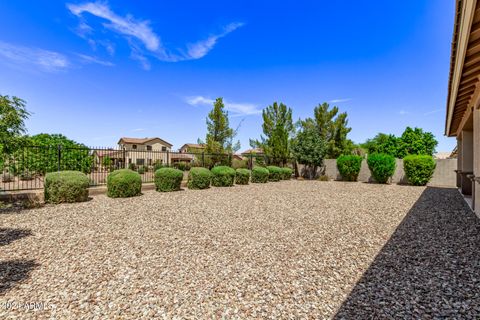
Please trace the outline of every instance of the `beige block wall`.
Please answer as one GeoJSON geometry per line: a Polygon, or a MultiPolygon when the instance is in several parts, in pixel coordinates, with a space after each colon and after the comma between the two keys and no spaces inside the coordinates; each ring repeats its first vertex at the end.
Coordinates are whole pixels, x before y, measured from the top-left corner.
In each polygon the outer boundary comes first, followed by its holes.
{"type": "MultiPolygon", "coordinates": [[[[428,185],[431,186],[452,187],[456,187],[456,175],[454,171],[457,167],[457,159],[436,159],[436,168],[431,180],[428,185]]],[[[337,168],[335,159],[324,159],[325,169],[325,174],[334,180],[341,180],[341,176],[337,168]]],[[[403,159],[396,159],[396,170],[394,175],[392,178],[392,183],[408,183],[403,169],[403,159]]],[[[373,181],[366,160],[363,160],[361,169],[359,174],[358,181],[365,182],[369,182],[373,181]]],[[[303,166],[299,165],[299,171],[303,166]]]]}

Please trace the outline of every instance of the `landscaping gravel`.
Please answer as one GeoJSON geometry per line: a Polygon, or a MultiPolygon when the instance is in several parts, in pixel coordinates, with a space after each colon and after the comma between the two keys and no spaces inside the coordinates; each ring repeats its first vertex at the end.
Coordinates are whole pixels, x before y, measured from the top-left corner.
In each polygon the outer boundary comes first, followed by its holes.
{"type": "Polygon", "coordinates": [[[0,211],[0,318],[119,318],[123,319],[176,318],[368,318],[405,318],[452,317],[460,311],[463,318],[479,317],[480,253],[480,223],[463,203],[457,190],[359,183],[304,181],[282,181],[273,183],[161,193],[146,191],[142,196],[126,199],[111,199],[99,194],[89,202],[42,207],[37,209],[0,211]]]}

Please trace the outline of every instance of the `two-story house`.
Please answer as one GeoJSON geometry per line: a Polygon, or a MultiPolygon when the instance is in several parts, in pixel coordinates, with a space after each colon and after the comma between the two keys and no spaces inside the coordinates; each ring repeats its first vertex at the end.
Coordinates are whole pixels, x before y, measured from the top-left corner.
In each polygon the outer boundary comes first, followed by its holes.
{"type": "Polygon", "coordinates": [[[118,142],[119,147],[124,150],[124,156],[126,165],[133,163],[139,166],[142,165],[152,166],[156,163],[169,163],[169,153],[171,150],[172,144],[158,137],[150,138],[134,138],[122,137],[118,142]]]}

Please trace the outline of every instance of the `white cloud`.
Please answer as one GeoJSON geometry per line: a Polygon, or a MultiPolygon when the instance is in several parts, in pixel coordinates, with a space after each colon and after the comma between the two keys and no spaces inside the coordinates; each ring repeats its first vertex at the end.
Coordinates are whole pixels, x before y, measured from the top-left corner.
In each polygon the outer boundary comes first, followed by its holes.
{"type": "MultiPolygon", "coordinates": [[[[224,99],[223,101],[226,109],[227,110],[233,113],[233,116],[252,115],[259,114],[262,112],[258,105],[250,103],[236,103],[228,101],[224,99]]],[[[206,106],[213,106],[215,100],[213,99],[201,96],[192,96],[185,99],[188,104],[193,106],[197,106],[201,105],[206,106]]]]}
{"type": "Polygon", "coordinates": [[[137,129],[132,129],[131,132],[139,132],[146,131],[146,129],[144,128],[135,128],[137,129]]]}
{"type": "Polygon", "coordinates": [[[347,102],[353,100],[350,98],[345,98],[341,99],[334,99],[329,101],[329,103],[338,103],[347,102]]]}
{"type": "MultiPolygon", "coordinates": [[[[154,33],[149,24],[149,21],[137,21],[131,16],[122,17],[114,13],[106,4],[89,2],[79,5],[71,4],[67,4],[67,8],[74,14],[79,17],[82,17],[82,14],[86,12],[109,21],[109,23],[102,24],[106,27],[118,33],[137,38],[146,46],[146,48],[152,51],[156,51],[160,48],[161,44],[159,37],[154,33]]],[[[81,25],[87,25],[82,20],[81,25]]]]}
{"type": "Polygon", "coordinates": [[[148,59],[142,54],[140,50],[134,49],[133,48],[130,57],[134,60],[140,61],[139,62],[144,70],[148,70],[147,71],[151,69],[151,65],[148,59]]]}
{"type": "MultiPolygon", "coordinates": [[[[200,59],[206,55],[213,49],[219,39],[224,37],[245,24],[239,22],[231,23],[225,26],[220,33],[212,34],[203,40],[187,44],[185,50],[178,49],[173,52],[164,47],[160,38],[152,29],[148,20],[139,20],[130,15],[123,17],[115,13],[109,8],[107,4],[98,2],[89,2],[82,4],[67,4],[67,8],[80,19],[80,23],[77,32],[80,36],[86,38],[86,34],[91,35],[92,31],[91,27],[85,22],[84,14],[88,13],[97,17],[109,21],[103,24],[104,27],[124,36],[132,49],[131,58],[139,61],[144,69],[149,70],[150,66],[147,56],[152,56],[162,61],[171,62],[200,59]],[[138,41],[144,46],[138,46],[138,41]],[[146,53],[141,49],[146,47],[146,53]]],[[[92,39],[87,39],[94,48],[97,41],[92,39]]]]}
{"type": "Polygon", "coordinates": [[[57,52],[42,49],[33,47],[28,47],[16,45],[0,41],[0,56],[12,63],[18,65],[29,65],[37,67],[42,70],[50,72],[60,71],[69,67],[70,63],[67,57],[57,52]]]}
{"type": "Polygon", "coordinates": [[[219,39],[234,31],[245,24],[241,23],[232,23],[224,27],[223,32],[218,34],[209,36],[207,39],[191,44],[187,44],[188,51],[185,57],[191,59],[198,59],[204,57],[215,45],[219,39]]]}
{"type": "Polygon", "coordinates": [[[77,55],[84,63],[91,64],[91,63],[98,64],[105,66],[113,66],[115,65],[111,62],[102,60],[92,56],[81,54],[77,54],[77,55]]]}
{"type": "Polygon", "coordinates": [[[401,110],[397,113],[400,115],[404,115],[409,114],[409,112],[405,110],[401,110]]]}

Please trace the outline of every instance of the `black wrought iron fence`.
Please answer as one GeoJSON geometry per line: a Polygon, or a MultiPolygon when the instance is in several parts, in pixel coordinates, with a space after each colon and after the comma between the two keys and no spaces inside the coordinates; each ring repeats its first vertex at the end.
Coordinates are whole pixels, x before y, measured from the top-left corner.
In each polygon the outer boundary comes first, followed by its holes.
{"type": "Polygon", "coordinates": [[[8,191],[42,189],[46,173],[58,171],[71,170],[81,171],[89,177],[92,186],[105,184],[109,173],[118,169],[127,168],[137,171],[141,176],[143,182],[154,182],[154,172],[161,167],[174,167],[186,171],[193,167],[203,167],[210,168],[217,165],[227,165],[236,168],[251,168],[256,165],[280,164],[293,167],[293,160],[276,161],[261,154],[251,154],[242,156],[231,154],[224,154],[194,153],[171,151],[144,150],[125,148],[100,148],[49,146],[25,146],[10,155],[3,155],[0,159],[1,182],[0,187],[1,191],[8,191]]]}

